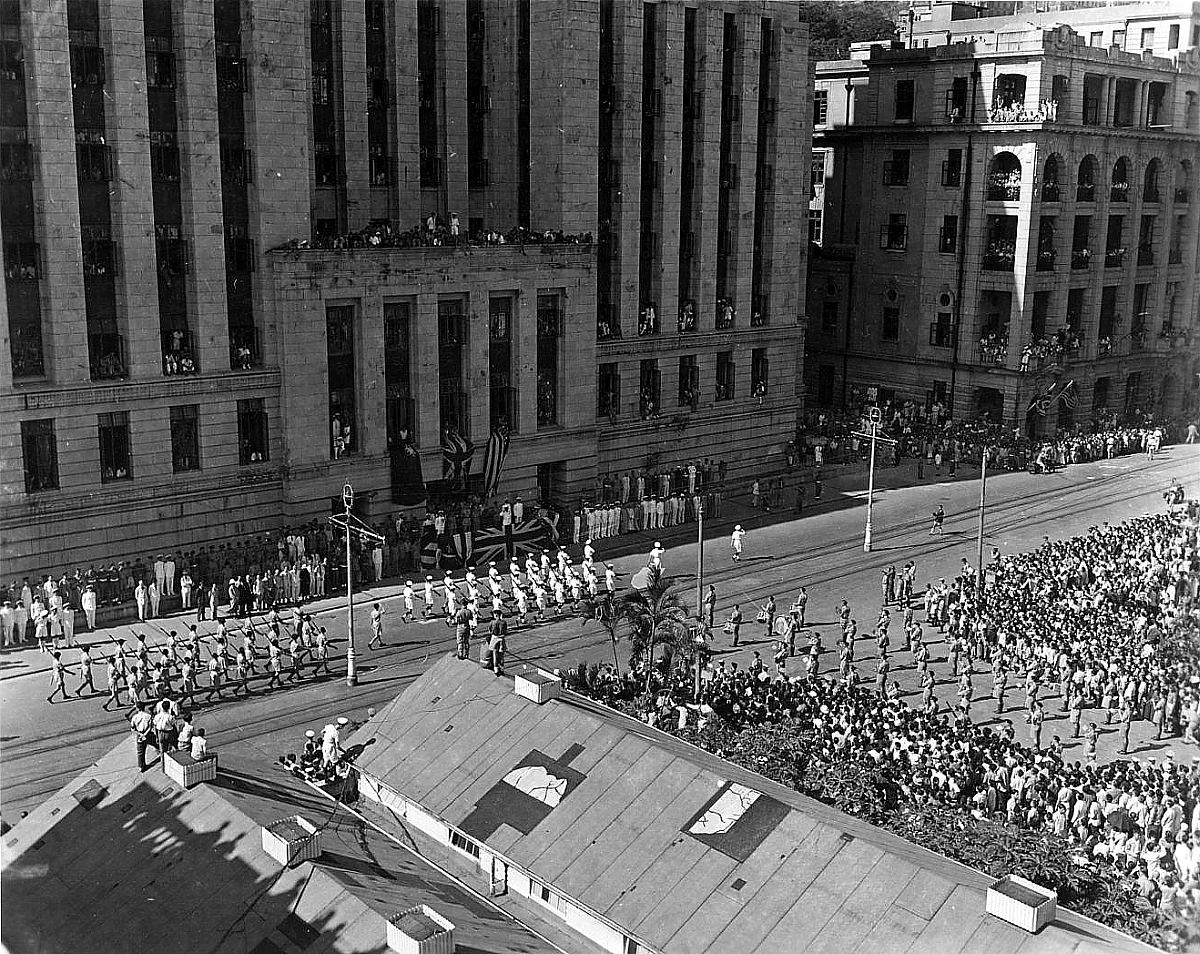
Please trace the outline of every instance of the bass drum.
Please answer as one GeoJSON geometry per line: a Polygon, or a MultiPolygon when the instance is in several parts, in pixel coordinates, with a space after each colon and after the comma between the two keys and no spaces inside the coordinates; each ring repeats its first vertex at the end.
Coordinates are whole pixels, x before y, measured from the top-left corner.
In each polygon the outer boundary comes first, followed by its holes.
{"type": "Polygon", "coordinates": [[[776,636],[783,639],[787,638],[790,628],[790,622],[788,617],[784,616],[779,616],[774,623],[774,632],[776,636]]]}

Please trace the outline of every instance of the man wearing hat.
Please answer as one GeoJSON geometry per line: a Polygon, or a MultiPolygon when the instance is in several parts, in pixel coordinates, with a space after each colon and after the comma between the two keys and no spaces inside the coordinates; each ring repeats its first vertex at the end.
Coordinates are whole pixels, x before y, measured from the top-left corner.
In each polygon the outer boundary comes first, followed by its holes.
{"type": "Polygon", "coordinates": [[[741,525],[737,524],[732,532],[730,541],[732,553],[732,558],[734,562],[739,562],[743,551],[744,539],[746,534],[741,525]]]}

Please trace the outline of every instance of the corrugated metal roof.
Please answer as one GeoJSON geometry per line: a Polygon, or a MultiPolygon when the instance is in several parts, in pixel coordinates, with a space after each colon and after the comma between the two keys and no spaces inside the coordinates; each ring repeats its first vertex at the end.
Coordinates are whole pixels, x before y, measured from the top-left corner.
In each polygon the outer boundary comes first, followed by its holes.
{"type": "Polygon", "coordinates": [[[1152,950],[1128,937],[1066,911],[1036,938],[984,913],[987,877],[569,693],[540,706],[514,694],[511,679],[497,677],[469,661],[440,660],[362,730],[378,738],[359,761],[360,768],[640,941],[665,954],[767,954],[780,951],[1109,951],[1152,950]]]}

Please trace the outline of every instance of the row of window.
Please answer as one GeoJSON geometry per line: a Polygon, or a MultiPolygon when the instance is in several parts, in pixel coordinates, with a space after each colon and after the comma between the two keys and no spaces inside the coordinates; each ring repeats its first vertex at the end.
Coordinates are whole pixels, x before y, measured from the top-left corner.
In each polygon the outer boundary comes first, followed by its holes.
{"type": "MultiPolygon", "coordinates": [[[[21,432],[26,492],[31,494],[59,489],[58,449],[53,418],[21,421],[21,432]]],[[[96,418],[101,483],[110,483],[133,479],[133,439],[127,411],[103,413],[96,418]]],[[[178,405],[169,407],[172,469],[175,474],[201,470],[200,417],[198,405],[178,405]]],[[[237,419],[239,463],[244,466],[266,461],[270,458],[268,417],[262,399],[254,398],[237,401],[237,419]]]]}
{"type": "MultiPolygon", "coordinates": [[[[597,416],[615,421],[622,413],[622,380],[619,364],[615,363],[601,363],[598,370],[597,416]]],[[[640,361],[638,387],[638,413],[643,420],[661,415],[661,374],[657,358],[640,361]]],[[[678,380],[677,407],[696,409],[703,398],[697,355],[681,355],[678,360],[678,380]]],[[[732,401],[736,396],[736,364],[733,351],[723,351],[716,354],[716,370],[710,399],[717,402],[732,401]]],[[[767,348],[753,349],[751,358],[750,395],[761,401],[768,393],[770,378],[767,348]]]]}

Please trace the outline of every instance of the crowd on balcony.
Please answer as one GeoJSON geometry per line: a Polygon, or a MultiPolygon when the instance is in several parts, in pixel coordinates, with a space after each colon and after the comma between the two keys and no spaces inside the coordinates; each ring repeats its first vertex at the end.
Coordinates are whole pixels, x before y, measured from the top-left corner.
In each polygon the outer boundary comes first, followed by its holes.
{"type": "Polygon", "coordinates": [[[981,361],[997,364],[1003,364],[1007,360],[1008,346],[1008,336],[995,332],[987,332],[981,336],[978,347],[981,361]]]}
{"type": "Polygon", "coordinates": [[[651,659],[639,651],[628,672],[572,681],[583,691],[709,749],[735,749],[759,764],[779,768],[784,784],[798,784],[811,765],[855,766],[871,779],[886,820],[891,810],[934,807],[1040,834],[1073,854],[1077,865],[1106,870],[1168,913],[1200,912],[1200,762],[1115,759],[1101,763],[1096,740],[1115,721],[1124,756],[1132,722],[1148,721],[1157,735],[1200,745],[1200,560],[1197,556],[1197,507],[1189,508],[1091,529],[1086,535],[995,561],[982,591],[969,563],[955,580],[930,581],[922,600],[903,589],[883,598],[904,613],[893,655],[909,655],[921,678],[921,696],[911,703],[889,673],[888,614],[881,611],[875,634],[856,634],[846,605],[837,641],[841,662],[836,673],[825,667],[820,636],[807,632],[806,664],[789,676],[791,648],[777,643],[775,673],[758,654],[748,666],[704,660],[706,673],[696,681],[683,649],[651,659]],[[737,737],[771,724],[788,730],[787,754],[737,749],[737,737]],[[973,685],[978,677],[990,678],[995,711],[1014,713],[1008,725],[976,724],[970,714],[989,698],[973,685]],[[874,681],[860,680],[854,649],[877,646],[874,681]],[[1047,708],[1058,708],[1072,728],[1070,741],[1046,726],[1047,708]],[[947,646],[949,673],[935,673],[929,662],[929,645],[947,646]],[[945,712],[935,690],[939,680],[957,688],[954,710],[945,712]],[[1005,690],[1015,695],[1024,687],[1024,705],[1005,705],[1005,690]]]}
{"type": "Polygon", "coordinates": [[[1050,336],[1039,336],[1023,346],[1020,358],[1020,372],[1029,372],[1031,361],[1046,359],[1053,361],[1060,359],[1065,353],[1076,351],[1080,347],[1081,341],[1079,334],[1067,324],[1050,336]]]}
{"type": "Polygon", "coordinates": [[[464,229],[458,214],[452,212],[446,220],[432,214],[427,216],[423,224],[402,230],[386,223],[370,225],[358,231],[340,236],[319,236],[313,239],[293,239],[278,248],[282,250],[334,250],[388,248],[469,247],[517,246],[558,244],[589,245],[594,241],[591,233],[574,234],[556,230],[533,230],[518,225],[504,232],[493,228],[482,228],[471,231],[464,229]]]}
{"type": "Polygon", "coordinates": [[[989,112],[989,121],[996,123],[1024,123],[1056,121],[1058,104],[1056,100],[1050,99],[1044,99],[1033,109],[1020,102],[1013,102],[994,105],[989,112]]]}
{"type": "Polygon", "coordinates": [[[985,249],[984,262],[985,266],[1010,268],[1015,264],[1016,244],[1012,239],[997,238],[989,241],[985,249]]]}

